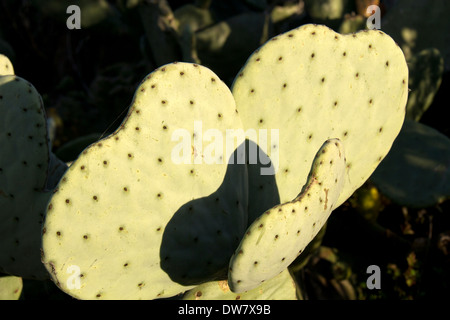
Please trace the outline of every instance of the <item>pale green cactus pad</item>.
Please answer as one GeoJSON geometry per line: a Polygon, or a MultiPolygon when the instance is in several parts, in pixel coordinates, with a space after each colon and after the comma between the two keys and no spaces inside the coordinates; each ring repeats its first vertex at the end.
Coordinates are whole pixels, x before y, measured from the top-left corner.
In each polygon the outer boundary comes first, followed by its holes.
{"type": "Polygon", "coordinates": [[[51,195],[46,186],[51,183],[48,177],[50,155],[48,146],[45,113],[40,95],[30,83],[19,77],[9,75],[0,77],[0,144],[1,148],[0,161],[0,271],[26,278],[45,279],[49,275],[40,260],[41,225],[44,215],[47,202],[51,195]]]}
{"type": "Polygon", "coordinates": [[[205,283],[185,293],[182,300],[298,300],[295,281],[287,269],[277,276],[263,283],[254,289],[241,293],[235,293],[231,291],[226,280],[205,283]]]}
{"type": "Polygon", "coordinates": [[[438,131],[426,125],[407,119],[390,152],[371,177],[371,181],[378,187],[383,194],[399,205],[420,208],[432,206],[450,198],[450,139],[438,131]]]}
{"type": "Polygon", "coordinates": [[[253,289],[282,272],[293,262],[320,230],[327,220],[330,214],[335,207],[344,185],[346,173],[346,165],[343,144],[337,139],[331,139],[324,143],[317,153],[306,184],[299,195],[292,201],[276,206],[262,214],[247,230],[246,234],[240,244],[230,262],[229,275],[229,285],[232,291],[237,293],[253,289]]]}
{"type": "MultiPolygon", "coordinates": [[[[402,51],[387,34],[376,30],[367,30],[348,35],[341,35],[322,25],[305,25],[271,39],[251,56],[235,80],[232,90],[239,113],[246,129],[279,129],[279,142],[259,145],[272,160],[281,203],[289,201],[296,197],[299,191],[297,187],[305,182],[315,153],[326,139],[339,138],[345,146],[347,165],[345,187],[336,206],[342,204],[359,187],[365,182],[388,152],[403,123],[408,92],[408,69],[402,51]]],[[[250,176],[250,181],[259,180],[260,176],[250,176]]],[[[255,201],[252,196],[256,192],[250,191],[250,202],[255,201]]]]}
{"type": "Polygon", "coordinates": [[[0,276],[0,300],[18,300],[21,294],[23,287],[23,283],[22,278],[14,276],[0,276]]]}
{"type": "Polygon", "coordinates": [[[187,63],[173,63],[157,69],[144,80],[137,90],[126,120],[113,134],[87,148],[73,163],[60,182],[48,206],[43,233],[43,261],[58,286],[67,293],[79,299],[150,299],[174,296],[191,288],[196,284],[214,280],[227,270],[229,259],[247,228],[247,187],[245,165],[229,164],[229,160],[245,139],[238,138],[233,148],[226,147],[212,150],[224,137],[227,129],[243,129],[230,89],[211,71],[199,65],[187,63]]]}
{"type": "Polygon", "coordinates": [[[8,57],[2,54],[0,54],[0,75],[14,75],[14,69],[12,64],[8,57]]]}

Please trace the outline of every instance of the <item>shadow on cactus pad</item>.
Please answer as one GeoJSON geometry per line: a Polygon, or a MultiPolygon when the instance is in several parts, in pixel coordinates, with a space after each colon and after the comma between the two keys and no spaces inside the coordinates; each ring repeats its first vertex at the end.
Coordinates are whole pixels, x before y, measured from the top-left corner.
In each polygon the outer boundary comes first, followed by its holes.
{"type": "MultiPolygon", "coordinates": [[[[241,173],[247,169],[248,157],[250,150],[257,150],[258,155],[267,157],[257,145],[247,140],[247,143],[241,145],[233,154],[229,160],[226,174],[222,183],[217,191],[207,197],[193,200],[182,206],[172,217],[165,228],[162,240],[160,253],[161,267],[171,278],[175,282],[185,285],[196,285],[215,280],[223,280],[227,279],[229,261],[240,242],[248,225],[252,223],[253,218],[280,203],[274,175],[259,175],[258,181],[251,181],[254,186],[257,182],[260,187],[256,188],[249,188],[249,192],[259,191],[259,203],[247,203],[247,194],[243,195],[234,194],[236,185],[242,185],[242,179],[248,180],[241,173]],[[255,145],[257,149],[249,148],[249,144],[255,145]],[[245,214],[237,215],[233,212],[245,212],[245,214]],[[244,152],[245,158],[240,156],[244,152]],[[245,159],[239,163],[239,159],[245,159]]],[[[259,170],[264,166],[259,162],[255,164],[248,164],[249,170],[259,170]]]]}

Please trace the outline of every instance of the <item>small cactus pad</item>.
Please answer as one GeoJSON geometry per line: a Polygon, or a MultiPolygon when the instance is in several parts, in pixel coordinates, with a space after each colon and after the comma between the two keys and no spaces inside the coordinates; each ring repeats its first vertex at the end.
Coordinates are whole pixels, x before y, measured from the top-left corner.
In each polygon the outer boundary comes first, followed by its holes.
{"type": "MultiPolygon", "coordinates": [[[[279,129],[279,143],[260,144],[261,148],[271,159],[276,171],[276,179],[281,203],[289,201],[299,193],[298,184],[305,182],[314,155],[324,141],[338,137],[345,146],[347,161],[347,171],[345,188],[337,204],[342,204],[359,187],[363,184],[388,152],[403,123],[408,92],[408,69],[402,51],[388,35],[378,30],[367,30],[343,36],[324,26],[308,24],[273,38],[251,56],[235,80],[232,90],[239,113],[246,129],[279,129]]],[[[250,180],[255,180],[259,177],[250,176],[250,180]]]]}
{"type": "Polygon", "coordinates": [[[231,291],[226,280],[205,283],[189,291],[183,296],[183,300],[298,300],[295,281],[287,268],[277,276],[263,283],[254,289],[241,293],[235,293],[231,291]]]}
{"type": "Polygon", "coordinates": [[[12,64],[8,57],[2,54],[0,54],[0,75],[14,75],[14,69],[12,64]]]}
{"type": "Polygon", "coordinates": [[[45,211],[46,204],[50,197],[50,192],[45,192],[48,172],[49,158],[45,113],[40,95],[30,83],[19,77],[12,75],[0,76],[0,209],[0,271],[6,273],[27,278],[48,279],[48,274],[40,260],[40,249],[41,225],[45,211]]]}
{"type": "Polygon", "coordinates": [[[320,230],[335,207],[344,184],[346,172],[346,165],[342,143],[337,139],[332,139],[325,142],[316,155],[306,184],[296,199],[274,207],[263,214],[251,224],[230,262],[229,275],[229,284],[232,291],[237,293],[254,289],[262,283],[274,277],[287,268],[305,248],[320,230]]]}
{"type": "Polygon", "coordinates": [[[18,300],[22,292],[23,287],[23,283],[22,278],[14,276],[8,276],[2,275],[4,276],[0,276],[0,300],[18,300]]]}
{"type": "Polygon", "coordinates": [[[246,206],[246,176],[245,165],[230,164],[229,159],[245,138],[237,139],[234,148],[225,148],[225,140],[222,148],[217,148],[229,129],[242,129],[231,92],[214,73],[205,67],[189,63],[173,63],[161,67],[146,77],[137,90],[126,119],[117,131],[84,150],[71,166],[61,180],[48,206],[43,233],[43,260],[53,279],[62,290],[79,299],[153,299],[173,296],[191,288],[197,283],[215,280],[221,270],[226,273],[229,259],[247,228],[246,206]]]}

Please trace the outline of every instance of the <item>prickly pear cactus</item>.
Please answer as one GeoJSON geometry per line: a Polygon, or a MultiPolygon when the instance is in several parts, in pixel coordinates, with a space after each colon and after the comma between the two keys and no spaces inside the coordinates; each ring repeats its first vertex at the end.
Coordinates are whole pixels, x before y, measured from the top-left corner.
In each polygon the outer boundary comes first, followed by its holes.
{"type": "Polygon", "coordinates": [[[187,63],[173,63],[162,67],[150,74],[138,88],[126,119],[116,132],[86,149],[71,166],[60,182],[48,206],[43,233],[43,261],[55,282],[61,289],[74,297],[82,299],[150,299],[174,296],[204,282],[226,275],[229,259],[242,237],[247,225],[247,187],[245,165],[231,164],[236,148],[243,143],[243,138],[235,139],[234,148],[215,149],[217,145],[225,146],[229,142],[223,140],[227,129],[243,129],[231,92],[212,71],[199,65],[187,63]]]}
{"type": "Polygon", "coordinates": [[[8,57],[2,54],[0,54],[0,75],[14,75],[14,69],[12,64],[8,57]]]}
{"type": "Polygon", "coordinates": [[[0,156],[0,218],[0,268],[2,272],[28,278],[44,279],[49,277],[40,260],[41,225],[45,211],[46,204],[52,194],[48,190],[47,185],[55,184],[49,176],[54,171],[62,173],[58,168],[66,169],[55,159],[49,167],[51,157],[48,144],[45,113],[40,96],[32,85],[25,80],[14,75],[0,76],[0,145],[2,149],[0,156]]]}
{"type": "Polygon", "coordinates": [[[226,280],[205,283],[187,292],[183,296],[183,300],[296,300],[298,299],[295,281],[287,269],[275,277],[263,283],[255,289],[240,293],[235,293],[231,291],[226,280]]]}
{"type": "Polygon", "coordinates": [[[8,276],[2,275],[4,276],[0,276],[0,300],[18,300],[21,294],[23,287],[23,283],[22,278],[13,276],[8,276]]]}
{"type": "MultiPolygon", "coordinates": [[[[408,92],[408,69],[402,51],[387,34],[376,30],[368,30],[348,35],[341,35],[324,26],[316,25],[305,25],[273,38],[250,57],[233,84],[232,91],[245,129],[279,129],[279,142],[259,145],[271,159],[281,203],[292,201],[300,191],[298,185],[305,182],[315,154],[325,140],[339,138],[345,147],[347,164],[344,189],[335,206],[339,206],[359,187],[366,181],[388,152],[403,123],[408,92]]],[[[260,198],[265,190],[250,190],[249,204],[260,198]]],[[[257,181],[264,178],[256,174],[250,176],[249,181],[257,181]]],[[[260,136],[256,136],[254,143],[258,143],[260,136]]],[[[261,214],[249,212],[249,216],[261,214]]]]}
{"type": "Polygon", "coordinates": [[[284,271],[296,258],[316,235],[325,223],[335,207],[344,185],[346,172],[346,166],[343,145],[338,139],[331,139],[323,144],[317,153],[307,182],[302,191],[294,200],[274,207],[263,214],[248,228],[244,237],[231,260],[229,270],[229,285],[232,291],[237,293],[251,290],[284,271]]]}

